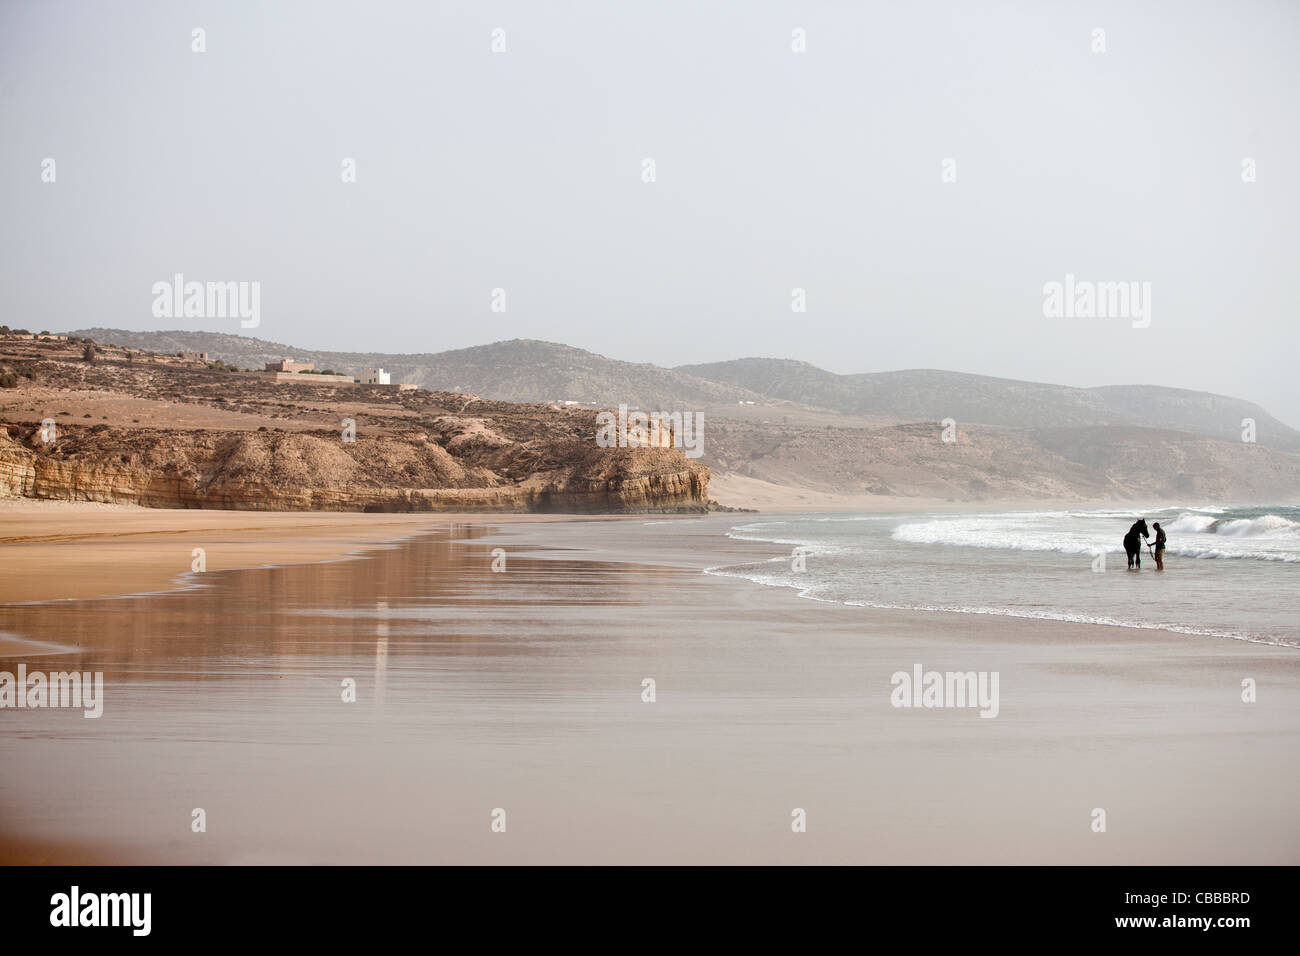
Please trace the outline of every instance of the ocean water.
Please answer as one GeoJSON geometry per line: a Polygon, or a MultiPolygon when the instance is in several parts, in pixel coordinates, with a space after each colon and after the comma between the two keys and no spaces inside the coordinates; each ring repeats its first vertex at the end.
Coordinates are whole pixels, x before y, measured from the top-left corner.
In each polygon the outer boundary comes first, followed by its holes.
{"type": "Polygon", "coordinates": [[[1168,630],[1188,634],[1300,647],[1300,506],[1252,508],[1170,507],[1133,511],[1095,510],[1010,511],[979,514],[785,515],[738,522],[727,532],[731,538],[782,545],[786,555],[760,562],[711,568],[711,573],[744,578],[766,585],[796,588],[806,598],[852,605],[1003,615],[1168,630]],[[1142,571],[1129,573],[1121,539],[1138,516],[1162,523],[1168,538],[1164,572],[1159,572],[1144,546],[1142,571]],[[803,571],[792,554],[804,548],[803,571]]]}

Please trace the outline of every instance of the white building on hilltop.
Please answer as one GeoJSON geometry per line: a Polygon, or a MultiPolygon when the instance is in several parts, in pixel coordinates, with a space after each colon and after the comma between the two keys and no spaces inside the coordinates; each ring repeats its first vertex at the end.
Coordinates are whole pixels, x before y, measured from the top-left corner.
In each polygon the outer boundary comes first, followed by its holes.
{"type": "Polygon", "coordinates": [[[391,375],[380,368],[365,368],[360,377],[356,380],[358,384],[378,385],[387,385],[391,384],[391,375]]]}

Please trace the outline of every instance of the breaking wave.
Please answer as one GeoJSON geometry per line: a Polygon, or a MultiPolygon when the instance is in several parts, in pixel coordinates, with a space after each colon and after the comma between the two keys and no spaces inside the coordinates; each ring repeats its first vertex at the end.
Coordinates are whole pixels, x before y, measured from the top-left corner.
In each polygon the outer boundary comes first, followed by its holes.
{"type": "MultiPolygon", "coordinates": [[[[1112,524],[1114,518],[1132,516],[1107,513],[1070,514],[1069,518],[1091,518],[1086,524],[1056,521],[1058,514],[1050,513],[944,518],[904,523],[893,529],[891,538],[904,543],[1078,554],[1121,553],[1125,526],[1112,524]],[[1105,529],[1095,527],[1099,519],[1106,521],[1105,529]]],[[[1168,554],[1198,559],[1244,559],[1300,563],[1300,522],[1277,514],[1236,517],[1184,512],[1161,522],[1169,538],[1168,554]]]]}
{"type": "Polygon", "coordinates": [[[1280,538],[1300,538],[1300,523],[1275,514],[1268,514],[1253,518],[1218,518],[1206,515],[1186,514],[1170,523],[1167,530],[1191,533],[1204,533],[1243,537],[1280,538]]]}

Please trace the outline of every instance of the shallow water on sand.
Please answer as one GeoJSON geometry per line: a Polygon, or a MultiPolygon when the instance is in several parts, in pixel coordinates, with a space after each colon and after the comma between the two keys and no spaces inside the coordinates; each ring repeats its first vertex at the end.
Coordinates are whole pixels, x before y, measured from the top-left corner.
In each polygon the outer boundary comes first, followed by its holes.
{"type": "MultiPolygon", "coordinates": [[[[508,780],[525,771],[536,703],[578,680],[583,667],[568,667],[574,648],[591,642],[584,621],[607,607],[638,604],[625,569],[573,568],[554,561],[527,568],[516,548],[509,573],[492,573],[490,553],[450,540],[479,538],[485,528],[454,527],[354,561],[196,575],[202,586],[169,594],[0,608],[0,629],[30,642],[19,657],[0,659],[0,670],[104,672],[104,716],[89,720],[77,709],[7,710],[2,714],[0,824],[8,835],[86,845],[127,844],[145,857],[262,861],[438,858],[438,850],[409,839],[429,826],[425,814],[471,813],[476,821],[519,785],[475,791],[487,780],[508,780]],[[208,833],[191,833],[192,809],[206,811],[208,833]],[[515,759],[501,763],[499,751],[482,743],[503,738],[515,759]],[[346,680],[356,681],[356,703],[343,702],[346,680]],[[403,819],[404,838],[390,832],[397,818],[403,819]],[[571,609],[564,619],[546,612],[557,606],[571,609]],[[469,790],[446,786],[459,775],[469,790]],[[342,835],[354,828],[367,836],[359,840],[342,835]]],[[[575,706],[552,708],[552,717],[581,729],[604,710],[613,690],[575,706]]]]}
{"type": "Polygon", "coordinates": [[[764,584],[797,588],[808,598],[871,607],[940,610],[1172,630],[1181,633],[1300,646],[1300,509],[1282,506],[1256,509],[1204,509],[1168,508],[1145,511],[1148,521],[1161,521],[1170,539],[1163,572],[1156,573],[1154,559],[1143,546],[1141,572],[1128,573],[1120,541],[1138,513],[1107,511],[1034,511],[952,515],[782,515],[735,522],[730,532],[736,539],[783,545],[784,557],[721,567],[715,572],[764,584]],[[801,569],[791,559],[795,546],[807,550],[801,569]]]}
{"type": "Polygon", "coordinates": [[[1295,801],[1300,795],[1292,748],[1300,706],[1295,674],[1276,674],[1266,707],[1245,708],[1235,698],[1241,673],[1263,674],[1289,653],[1280,648],[1205,641],[1166,659],[1163,644],[1123,646],[1124,667],[1109,664],[1107,641],[1069,646],[1023,633],[1007,644],[985,619],[917,616],[814,604],[698,573],[732,552],[737,561],[760,546],[719,538],[729,518],[695,522],[569,523],[533,528],[451,527],[346,562],[200,575],[203,587],[160,596],[0,607],[0,631],[41,643],[0,666],[104,672],[104,716],[87,720],[78,709],[4,710],[0,720],[0,860],[33,859],[238,863],[1086,862],[1296,862],[1295,801]],[[904,712],[890,706],[890,673],[915,662],[1001,670],[1005,692],[998,720],[969,712],[904,712]],[[1103,844],[1088,829],[1086,811],[1102,801],[1124,812],[1125,832],[1103,844]],[[809,811],[808,833],[791,833],[792,808],[809,811]],[[508,550],[504,572],[491,570],[498,542],[508,550]],[[492,832],[492,812],[507,812],[507,833],[492,832]],[[657,681],[657,702],[643,702],[644,679],[657,681]],[[206,814],[206,833],[190,829],[197,808],[206,814]],[[355,680],[356,702],[341,700],[346,680],[355,680]],[[657,557],[672,558],[675,568],[639,563],[657,557]]]}

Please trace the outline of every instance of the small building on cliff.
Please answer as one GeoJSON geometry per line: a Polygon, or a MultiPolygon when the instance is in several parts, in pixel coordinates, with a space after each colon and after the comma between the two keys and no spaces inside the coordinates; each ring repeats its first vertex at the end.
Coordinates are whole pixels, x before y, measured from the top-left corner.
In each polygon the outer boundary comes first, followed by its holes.
{"type": "Polygon", "coordinates": [[[266,363],[266,371],[277,372],[286,372],[293,373],[314,371],[314,363],[310,362],[303,363],[297,362],[290,358],[286,358],[273,362],[266,363]]]}

